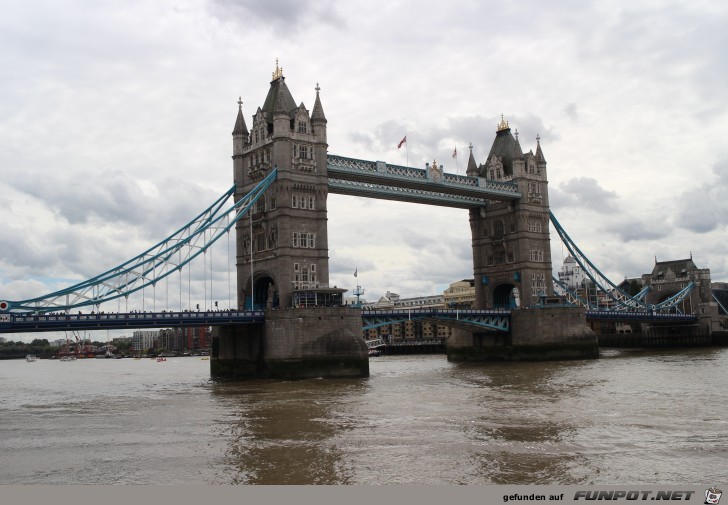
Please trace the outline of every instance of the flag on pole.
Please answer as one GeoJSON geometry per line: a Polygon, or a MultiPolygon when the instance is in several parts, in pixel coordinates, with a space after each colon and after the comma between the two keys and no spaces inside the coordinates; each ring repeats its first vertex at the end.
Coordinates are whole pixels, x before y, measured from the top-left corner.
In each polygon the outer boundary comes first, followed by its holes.
{"type": "Polygon", "coordinates": [[[452,158],[456,158],[457,156],[457,151],[456,146],[453,152],[452,157],[452,158]]]}
{"type": "Polygon", "coordinates": [[[406,134],[405,137],[400,141],[398,145],[398,149],[402,147],[402,144],[406,143],[406,134]]]}
{"type": "Polygon", "coordinates": [[[358,267],[355,269],[354,277],[357,277],[358,267]]]}

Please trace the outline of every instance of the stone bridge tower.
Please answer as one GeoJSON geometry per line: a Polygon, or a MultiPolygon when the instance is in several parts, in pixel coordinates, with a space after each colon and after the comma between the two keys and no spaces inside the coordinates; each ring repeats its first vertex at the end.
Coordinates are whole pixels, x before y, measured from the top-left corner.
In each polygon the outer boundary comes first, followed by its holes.
{"type": "Polygon", "coordinates": [[[480,177],[496,181],[511,181],[516,183],[522,196],[520,200],[512,202],[489,201],[486,208],[470,210],[476,298],[476,307],[481,308],[508,308],[533,306],[553,294],[549,228],[549,209],[546,164],[538,136],[536,152],[523,153],[518,138],[518,133],[512,134],[508,122],[501,119],[493,143],[485,163],[477,166],[471,151],[466,175],[480,177]]]}
{"type": "Polygon", "coordinates": [[[257,202],[253,211],[236,224],[238,307],[259,309],[305,305],[324,305],[323,300],[339,297],[344,290],[329,290],[327,222],[327,121],[320,101],[318,84],[312,113],[302,103],[297,106],[286,84],[282,69],[276,66],[265,102],[254,114],[249,132],[243,117],[241,100],[233,133],[233,158],[236,202],[243,197],[275,167],[279,170],[277,179],[257,202]]]}

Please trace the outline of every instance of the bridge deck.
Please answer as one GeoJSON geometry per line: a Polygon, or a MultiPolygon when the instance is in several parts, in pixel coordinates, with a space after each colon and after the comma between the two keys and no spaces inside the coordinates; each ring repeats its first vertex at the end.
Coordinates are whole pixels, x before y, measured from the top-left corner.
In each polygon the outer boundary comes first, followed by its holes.
{"type": "Polygon", "coordinates": [[[516,184],[512,182],[489,181],[483,178],[463,176],[447,173],[437,173],[422,169],[389,164],[379,161],[375,162],[342,157],[329,154],[327,158],[328,183],[330,193],[444,206],[458,208],[476,208],[485,206],[488,200],[498,200],[507,201],[519,199],[521,195],[516,184]]]}
{"type": "MultiPolygon", "coordinates": [[[[253,311],[236,311],[163,312],[76,314],[44,314],[12,313],[0,314],[0,333],[42,332],[51,331],[114,329],[128,329],[206,326],[249,323],[261,323],[265,321],[265,312],[261,310],[253,311]]],[[[410,319],[426,319],[430,322],[441,320],[460,321],[464,324],[494,324],[507,332],[510,310],[448,309],[424,308],[416,309],[395,308],[397,309],[362,309],[363,324],[383,325],[410,319]]],[[[698,316],[690,314],[660,314],[649,312],[588,311],[586,315],[587,319],[633,321],[646,321],[670,323],[694,323],[698,316]]]]}
{"type": "Polygon", "coordinates": [[[24,314],[0,314],[0,333],[33,332],[82,330],[115,329],[128,329],[209,326],[248,323],[259,323],[265,320],[264,311],[201,311],[199,312],[157,312],[123,313],[73,314],[44,314],[40,315],[24,314]]]}

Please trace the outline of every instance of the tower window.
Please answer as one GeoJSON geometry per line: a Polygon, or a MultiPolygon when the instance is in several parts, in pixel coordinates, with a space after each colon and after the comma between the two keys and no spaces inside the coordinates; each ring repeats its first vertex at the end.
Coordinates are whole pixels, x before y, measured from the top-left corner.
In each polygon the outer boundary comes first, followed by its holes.
{"type": "Polygon", "coordinates": [[[315,233],[297,232],[293,232],[293,247],[308,248],[316,248],[315,241],[316,236],[315,233]]]}
{"type": "Polygon", "coordinates": [[[301,133],[307,133],[307,123],[304,121],[299,121],[298,124],[298,132],[301,133]]]}

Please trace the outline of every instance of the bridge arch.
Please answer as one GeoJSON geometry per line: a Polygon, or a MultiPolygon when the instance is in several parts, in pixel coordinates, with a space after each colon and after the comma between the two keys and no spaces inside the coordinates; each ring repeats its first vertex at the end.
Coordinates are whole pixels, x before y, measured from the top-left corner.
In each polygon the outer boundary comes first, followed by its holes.
{"type": "Polygon", "coordinates": [[[241,296],[244,301],[243,308],[249,310],[261,310],[275,308],[280,305],[278,285],[275,281],[274,277],[267,271],[255,272],[253,279],[253,298],[251,306],[251,288],[250,275],[246,280],[244,286],[241,290],[241,296]]]}
{"type": "Polygon", "coordinates": [[[493,308],[512,309],[518,308],[520,305],[520,298],[517,286],[511,283],[503,283],[494,287],[493,292],[493,308]]]}

